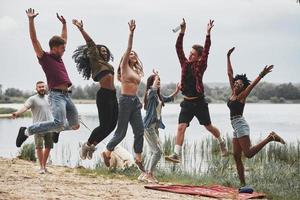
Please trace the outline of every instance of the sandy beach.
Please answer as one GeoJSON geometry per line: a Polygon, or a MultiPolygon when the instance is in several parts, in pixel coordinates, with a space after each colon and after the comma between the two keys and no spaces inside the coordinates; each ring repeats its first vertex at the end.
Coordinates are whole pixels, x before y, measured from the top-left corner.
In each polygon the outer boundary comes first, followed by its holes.
{"type": "Polygon", "coordinates": [[[50,172],[49,174],[38,174],[38,164],[31,162],[18,159],[6,159],[0,157],[0,199],[24,199],[28,200],[35,199],[62,199],[66,200],[71,199],[87,199],[91,200],[95,199],[116,200],[123,199],[130,200],[143,199],[147,200],[160,199],[181,199],[190,200],[194,199],[201,200],[211,198],[197,197],[156,191],[144,189],[144,185],[136,181],[129,180],[125,178],[111,179],[106,177],[98,176],[80,175],[77,169],[73,169],[59,166],[49,166],[48,168],[50,172]]]}

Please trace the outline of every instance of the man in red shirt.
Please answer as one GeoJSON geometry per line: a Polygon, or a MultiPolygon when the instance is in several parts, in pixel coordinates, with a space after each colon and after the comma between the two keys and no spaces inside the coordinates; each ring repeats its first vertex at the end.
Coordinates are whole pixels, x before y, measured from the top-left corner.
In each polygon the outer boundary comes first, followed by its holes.
{"type": "Polygon", "coordinates": [[[25,140],[31,135],[38,134],[42,134],[46,132],[60,132],[64,130],[75,130],[79,128],[78,112],[70,97],[68,88],[72,85],[62,59],[64,53],[67,40],[67,30],[66,21],[63,16],[56,15],[57,17],[63,25],[61,36],[54,36],[49,40],[50,51],[46,52],[43,50],[37,38],[34,23],[34,18],[39,14],[34,12],[34,9],[25,10],[29,20],[29,29],[31,41],[39,62],[46,76],[49,90],[49,101],[54,119],[55,120],[36,123],[28,127],[21,127],[19,130],[18,136],[16,140],[16,146],[20,147],[25,140]]]}
{"type": "Polygon", "coordinates": [[[184,100],[180,103],[181,109],[179,117],[179,122],[177,132],[175,149],[173,154],[169,156],[165,156],[166,160],[178,163],[180,162],[181,151],[184,139],[185,132],[190,123],[194,116],[198,119],[199,123],[204,126],[211,133],[218,139],[223,156],[227,155],[227,151],[225,143],[223,139],[221,138],[219,130],[211,124],[210,116],[208,106],[208,104],[205,99],[203,82],[202,81],[203,75],[207,67],[207,62],[210,46],[211,46],[210,33],[214,25],[214,21],[211,19],[207,26],[207,33],[204,48],[200,45],[193,45],[188,58],[187,59],[183,50],[183,39],[186,28],[186,24],[184,18],[181,26],[181,30],[176,43],[176,51],[178,56],[182,71],[181,83],[182,93],[184,96],[184,100]]]}

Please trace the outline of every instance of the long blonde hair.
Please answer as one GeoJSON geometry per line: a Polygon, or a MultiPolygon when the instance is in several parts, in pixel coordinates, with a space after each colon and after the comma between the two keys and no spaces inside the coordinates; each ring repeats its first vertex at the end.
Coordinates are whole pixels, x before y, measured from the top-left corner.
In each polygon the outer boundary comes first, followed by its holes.
{"type": "MultiPolygon", "coordinates": [[[[144,76],[143,65],[136,52],[132,50],[131,53],[132,51],[135,55],[137,59],[137,62],[132,66],[129,65],[130,68],[132,68],[132,70],[136,72],[139,76],[143,77],[144,76]]],[[[123,55],[120,61],[117,73],[117,77],[120,82],[121,82],[121,65],[124,57],[123,55]]],[[[128,65],[130,61],[129,59],[128,63],[128,65]]]]}

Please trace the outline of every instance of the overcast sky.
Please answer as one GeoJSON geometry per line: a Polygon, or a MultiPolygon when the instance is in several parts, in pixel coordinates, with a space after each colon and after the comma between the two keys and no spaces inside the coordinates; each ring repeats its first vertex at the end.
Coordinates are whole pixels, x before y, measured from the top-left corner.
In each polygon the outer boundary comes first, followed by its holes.
{"type": "Polygon", "coordinates": [[[210,18],[215,20],[215,26],[211,34],[212,44],[208,62],[208,68],[204,77],[204,82],[227,82],[226,67],[226,51],[234,45],[236,49],[232,56],[234,72],[239,73],[247,73],[250,79],[255,78],[265,64],[275,64],[274,71],[266,77],[265,81],[278,83],[289,82],[300,83],[300,37],[300,5],[296,4],[296,0],[270,0],[266,1],[258,0],[180,0],[93,0],[64,0],[39,1],[15,0],[0,0],[0,48],[1,62],[0,83],[5,87],[15,87],[28,90],[32,89],[37,80],[45,80],[45,76],[35,56],[28,33],[28,20],[24,10],[31,7],[40,13],[35,19],[38,38],[44,50],[49,51],[48,42],[50,37],[61,32],[61,25],[55,15],[56,11],[64,15],[68,23],[68,42],[66,51],[63,58],[70,77],[74,85],[84,85],[92,83],[92,80],[86,81],[78,73],[71,57],[73,52],[78,45],[84,44],[84,40],[77,29],[71,23],[72,18],[82,19],[86,30],[96,43],[101,43],[107,45],[115,56],[115,60],[112,64],[117,68],[121,56],[126,48],[128,36],[128,27],[127,22],[132,18],[136,19],[137,26],[134,41],[134,48],[138,53],[144,65],[146,77],[154,67],[160,71],[162,83],[175,82],[180,81],[180,67],[175,50],[175,42],[178,34],[172,33],[171,29],[177,26],[181,21],[182,17],[186,18],[187,28],[183,47],[188,55],[191,45],[196,43],[203,44],[205,39],[206,25],[210,18]]]}

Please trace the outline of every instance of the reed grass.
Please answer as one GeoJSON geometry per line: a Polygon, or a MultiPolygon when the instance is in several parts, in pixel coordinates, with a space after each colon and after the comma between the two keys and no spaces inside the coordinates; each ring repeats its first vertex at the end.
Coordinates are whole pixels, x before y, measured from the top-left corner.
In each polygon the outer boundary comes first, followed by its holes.
{"type": "Polygon", "coordinates": [[[35,147],[34,143],[30,143],[28,144],[24,144],[21,148],[19,152],[18,158],[21,159],[30,161],[34,161],[35,163],[36,159],[35,152],[35,147]]]}
{"type": "MultiPolygon", "coordinates": [[[[222,158],[220,152],[218,142],[212,138],[208,138],[198,142],[185,143],[183,147],[182,164],[176,164],[170,163],[162,159],[158,165],[156,176],[162,182],[178,184],[200,185],[221,184],[227,186],[239,188],[240,185],[236,170],[235,163],[232,155],[222,158]]],[[[245,168],[247,184],[251,186],[257,191],[263,192],[267,194],[268,198],[277,199],[300,199],[300,142],[299,141],[286,145],[281,145],[277,143],[271,143],[251,159],[243,158],[245,168]]],[[[121,178],[136,179],[139,173],[135,168],[131,168],[124,171],[120,170],[115,170],[109,171],[100,160],[95,169],[80,169],[80,174],[90,174],[106,176],[113,178],[121,178]]],[[[173,151],[175,143],[175,139],[171,137],[165,137],[163,144],[164,154],[169,155],[173,151]]],[[[232,149],[231,139],[227,136],[225,140],[229,150],[232,149]]],[[[144,153],[147,156],[147,147],[144,153]]]]}

